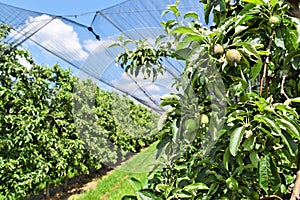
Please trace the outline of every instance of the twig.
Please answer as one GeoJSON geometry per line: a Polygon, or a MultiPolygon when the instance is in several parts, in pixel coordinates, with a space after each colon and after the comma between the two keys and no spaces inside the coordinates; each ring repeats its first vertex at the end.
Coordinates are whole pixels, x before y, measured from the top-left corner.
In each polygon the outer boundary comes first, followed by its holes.
{"type": "MultiPolygon", "coordinates": [[[[300,74],[300,70],[294,70],[289,72],[293,73],[289,76],[287,76],[286,75],[285,80],[289,80],[297,78],[300,74]]],[[[272,81],[282,81],[283,78],[279,78],[267,76],[268,79],[272,81]]]]}
{"type": "Polygon", "coordinates": [[[260,200],[272,199],[275,198],[280,200],[284,200],[282,198],[276,195],[267,195],[262,197],[261,196],[260,200]]]}
{"type": "Polygon", "coordinates": [[[263,70],[263,74],[260,82],[260,96],[262,96],[262,92],[264,83],[266,79],[267,72],[267,68],[270,58],[271,49],[273,41],[273,39],[275,35],[276,31],[275,33],[275,29],[273,29],[272,34],[271,34],[269,42],[267,48],[267,52],[269,53],[266,58],[265,61],[263,70]]]}
{"type": "Polygon", "coordinates": [[[284,86],[285,80],[287,76],[285,74],[282,79],[281,86],[281,88],[280,93],[284,95],[286,98],[286,99],[290,99],[289,98],[285,92],[284,90],[284,86]]]}

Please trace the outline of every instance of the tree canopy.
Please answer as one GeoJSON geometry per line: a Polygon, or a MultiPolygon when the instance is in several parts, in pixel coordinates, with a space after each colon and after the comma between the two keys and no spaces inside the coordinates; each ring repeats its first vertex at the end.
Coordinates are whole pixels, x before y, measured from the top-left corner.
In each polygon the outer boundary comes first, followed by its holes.
{"type": "MultiPolygon", "coordinates": [[[[149,176],[149,185],[140,187],[139,196],[154,199],[262,199],[276,198],[281,199],[298,199],[300,187],[296,175],[298,169],[300,129],[299,122],[299,73],[299,54],[300,28],[299,19],[291,14],[291,4],[282,0],[245,0],[239,1],[217,0],[202,0],[205,7],[205,21],[213,20],[213,26],[207,27],[202,25],[196,12],[180,13],[177,8],[179,1],[169,5],[164,13],[172,13],[178,19],[162,22],[166,32],[164,36],[158,36],[158,42],[152,53],[151,62],[157,64],[152,73],[154,79],[157,71],[164,70],[160,63],[160,58],[167,57],[185,62],[185,68],[179,79],[175,80],[174,84],[180,91],[176,94],[170,94],[162,97],[162,106],[170,106],[162,116],[158,127],[161,137],[158,146],[158,157],[163,157],[166,163],[161,170],[153,171],[149,176]]],[[[126,51],[117,58],[122,67],[136,75],[149,67],[143,56],[143,49],[137,46],[137,48],[126,51]]],[[[123,197],[134,199],[138,197],[123,197]]]]}

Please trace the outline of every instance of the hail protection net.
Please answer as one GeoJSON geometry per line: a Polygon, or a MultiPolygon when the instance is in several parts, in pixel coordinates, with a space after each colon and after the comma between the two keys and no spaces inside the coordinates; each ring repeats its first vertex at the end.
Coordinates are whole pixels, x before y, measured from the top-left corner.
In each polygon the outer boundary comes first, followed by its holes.
{"type": "MultiPolygon", "coordinates": [[[[163,111],[159,106],[160,96],[175,90],[172,86],[173,78],[178,78],[183,69],[184,64],[176,61],[167,59],[163,61],[167,69],[165,74],[158,76],[157,81],[153,82],[152,79],[146,79],[142,76],[134,77],[128,74],[120,67],[115,66],[115,60],[118,54],[122,53],[123,49],[119,47],[108,47],[112,44],[118,41],[119,36],[129,39],[137,40],[146,38],[150,46],[154,44],[156,37],[164,33],[163,29],[160,22],[169,20],[175,17],[171,14],[161,15],[168,4],[174,4],[176,1],[166,0],[128,0],[112,7],[94,12],[94,17],[89,25],[85,25],[77,22],[75,18],[81,15],[67,16],[59,16],[43,13],[36,12],[14,7],[4,4],[0,4],[0,22],[8,24],[13,28],[7,40],[17,46],[21,45],[31,51],[33,56],[38,63],[45,64],[51,62],[55,63],[59,59],[62,65],[70,66],[73,72],[77,74],[81,79],[90,78],[97,82],[104,89],[116,91],[131,97],[143,104],[158,112],[163,111]]],[[[197,0],[181,0],[178,7],[181,13],[192,11],[197,12],[203,22],[203,5],[197,0]]]]}

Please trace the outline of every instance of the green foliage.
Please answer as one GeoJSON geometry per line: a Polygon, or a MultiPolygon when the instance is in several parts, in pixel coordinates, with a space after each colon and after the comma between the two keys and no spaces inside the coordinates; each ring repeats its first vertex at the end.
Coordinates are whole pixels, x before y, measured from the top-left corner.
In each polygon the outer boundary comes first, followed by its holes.
{"type": "Polygon", "coordinates": [[[80,173],[86,173],[89,168],[96,166],[93,158],[85,148],[84,144],[79,138],[74,126],[72,114],[72,85],[73,79],[69,71],[62,70],[57,64],[52,68],[48,68],[35,65],[29,56],[29,52],[21,50],[4,43],[2,45],[0,83],[1,91],[0,112],[1,120],[0,132],[1,142],[0,167],[1,193],[8,199],[18,199],[27,195],[41,188],[44,183],[51,184],[63,179],[68,175],[69,169],[80,173]],[[30,69],[20,65],[19,58],[23,58],[32,64],[30,69]]]}
{"type": "Polygon", "coordinates": [[[154,130],[159,116],[155,113],[144,107],[138,104],[135,104],[134,101],[125,96],[121,96],[115,93],[108,93],[104,91],[98,91],[96,99],[97,115],[99,119],[100,125],[103,129],[107,131],[105,134],[108,135],[110,140],[119,147],[125,150],[133,152],[139,151],[142,148],[147,146],[157,140],[156,133],[154,130]]]}
{"type": "Polygon", "coordinates": [[[194,141],[193,145],[171,164],[167,166],[161,171],[154,171],[151,175],[151,183],[147,191],[148,198],[152,194],[163,199],[180,199],[184,196],[189,199],[219,199],[223,196],[227,196],[231,199],[243,199],[250,198],[258,192],[262,195],[271,194],[276,194],[283,197],[290,190],[293,183],[293,178],[297,168],[296,163],[298,151],[296,140],[299,141],[298,131],[295,132],[291,130],[300,130],[298,124],[294,123],[289,125],[292,127],[284,126],[280,122],[290,119],[298,120],[299,116],[294,109],[287,105],[282,103],[272,103],[271,98],[266,100],[255,94],[249,94],[247,100],[240,105],[234,104],[228,107],[227,118],[222,134],[220,134],[214,149],[211,150],[209,155],[205,156],[200,150],[199,145],[197,140],[194,141]],[[187,186],[194,186],[194,184],[199,184],[208,190],[190,191],[186,190],[187,186]],[[268,109],[261,109],[262,103],[274,108],[272,112],[268,109]]]}
{"type": "MultiPolygon", "coordinates": [[[[149,186],[139,191],[140,198],[160,199],[255,199],[267,195],[276,195],[286,199],[290,196],[297,169],[300,126],[299,125],[299,52],[300,24],[298,19],[288,15],[289,5],[280,0],[260,0],[226,1],[203,0],[205,8],[205,19],[207,23],[212,15],[214,23],[210,28],[201,27],[197,15],[188,13],[183,16],[177,8],[179,1],[172,5],[168,5],[166,11],[174,14],[175,19],[162,23],[169,41],[160,41],[157,45],[157,52],[165,51],[170,58],[186,61],[186,66],[180,79],[175,81],[175,86],[184,92],[177,94],[170,94],[162,97],[162,106],[169,106],[168,110],[162,116],[158,124],[158,129],[160,133],[160,140],[157,157],[165,157],[165,167],[149,175],[149,186]],[[199,121],[196,131],[189,131],[184,124],[191,119],[199,121]],[[208,117],[209,124],[204,123],[201,119],[204,114],[208,117]]],[[[128,56],[125,51],[122,57],[128,56]]],[[[133,63],[134,59],[129,60],[133,63]]]]}
{"type": "MultiPolygon", "coordinates": [[[[0,46],[0,139],[0,196],[3,195],[7,199],[20,199],[33,194],[42,189],[47,185],[60,183],[71,174],[75,175],[89,172],[93,168],[100,168],[103,163],[115,163],[119,160],[117,150],[119,146],[124,157],[129,150],[135,152],[148,145],[155,140],[155,135],[151,131],[158,115],[124,97],[103,91],[90,81],[80,81],[68,70],[64,70],[56,64],[50,68],[38,65],[34,63],[28,51],[20,49],[1,41],[0,46]],[[118,103],[114,109],[125,109],[123,115],[112,114],[111,102],[118,103]],[[131,131],[136,128],[130,136],[119,124],[127,124],[131,131]],[[32,65],[27,68],[20,63],[20,58],[32,65]],[[133,121],[121,121],[125,115],[128,115],[133,121]]],[[[9,32],[9,26],[1,25],[0,34],[3,39],[9,32]]]]}
{"type": "Polygon", "coordinates": [[[80,200],[101,199],[106,199],[110,200],[121,199],[123,196],[123,199],[136,199],[138,198],[133,196],[139,189],[144,188],[147,184],[147,175],[150,168],[153,168],[153,162],[155,162],[155,153],[157,141],[141,152],[135,155],[131,158],[125,162],[119,167],[115,169],[105,176],[101,177],[101,178],[97,183],[97,187],[95,190],[91,190],[85,193],[79,198],[80,200]]]}
{"type": "Polygon", "coordinates": [[[140,41],[135,42],[136,48],[137,49],[131,50],[126,46],[135,41],[130,40],[126,40],[125,41],[123,37],[119,37],[119,43],[114,44],[111,46],[121,46],[125,48],[126,52],[119,55],[116,60],[116,65],[120,64],[121,67],[125,69],[125,72],[129,73],[136,76],[141,72],[145,78],[153,77],[153,81],[157,79],[158,74],[162,74],[165,70],[164,66],[163,66],[161,57],[164,57],[168,54],[163,50],[158,50],[149,46],[146,42],[146,40],[140,41]]]}

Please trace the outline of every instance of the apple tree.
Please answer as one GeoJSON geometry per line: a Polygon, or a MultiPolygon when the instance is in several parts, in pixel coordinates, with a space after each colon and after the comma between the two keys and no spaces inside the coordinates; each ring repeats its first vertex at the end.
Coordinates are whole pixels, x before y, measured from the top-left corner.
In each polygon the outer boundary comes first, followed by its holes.
{"type": "MultiPolygon", "coordinates": [[[[185,67],[180,78],[173,83],[181,92],[162,97],[162,106],[169,106],[168,110],[162,115],[158,128],[161,136],[157,156],[165,158],[165,166],[149,174],[149,185],[140,186],[139,197],[124,196],[124,199],[134,199],[146,197],[153,199],[273,199],[299,199],[299,171],[299,141],[300,137],[299,114],[299,80],[300,71],[299,62],[300,20],[290,14],[292,6],[283,0],[245,0],[239,1],[217,0],[203,0],[206,23],[210,23],[211,27],[205,27],[201,23],[197,12],[180,13],[178,7],[179,1],[169,5],[164,13],[172,13],[174,18],[161,23],[165,30],[165,37],[159,36],[155,47],[137,45],[135,49],[126,49],[116,60],[127,71],[135,75],[141,72],[146,72],[155,78],[157,72],[163,72],[162,58],[167,57],[185,62],[185,67]],[[136,56],[139,52],[150,52],[146,49],[151,49],[152,54],[143,54],[136,56]]],[[[120,45],[125,43],[121,40],[120,45]]]]}

